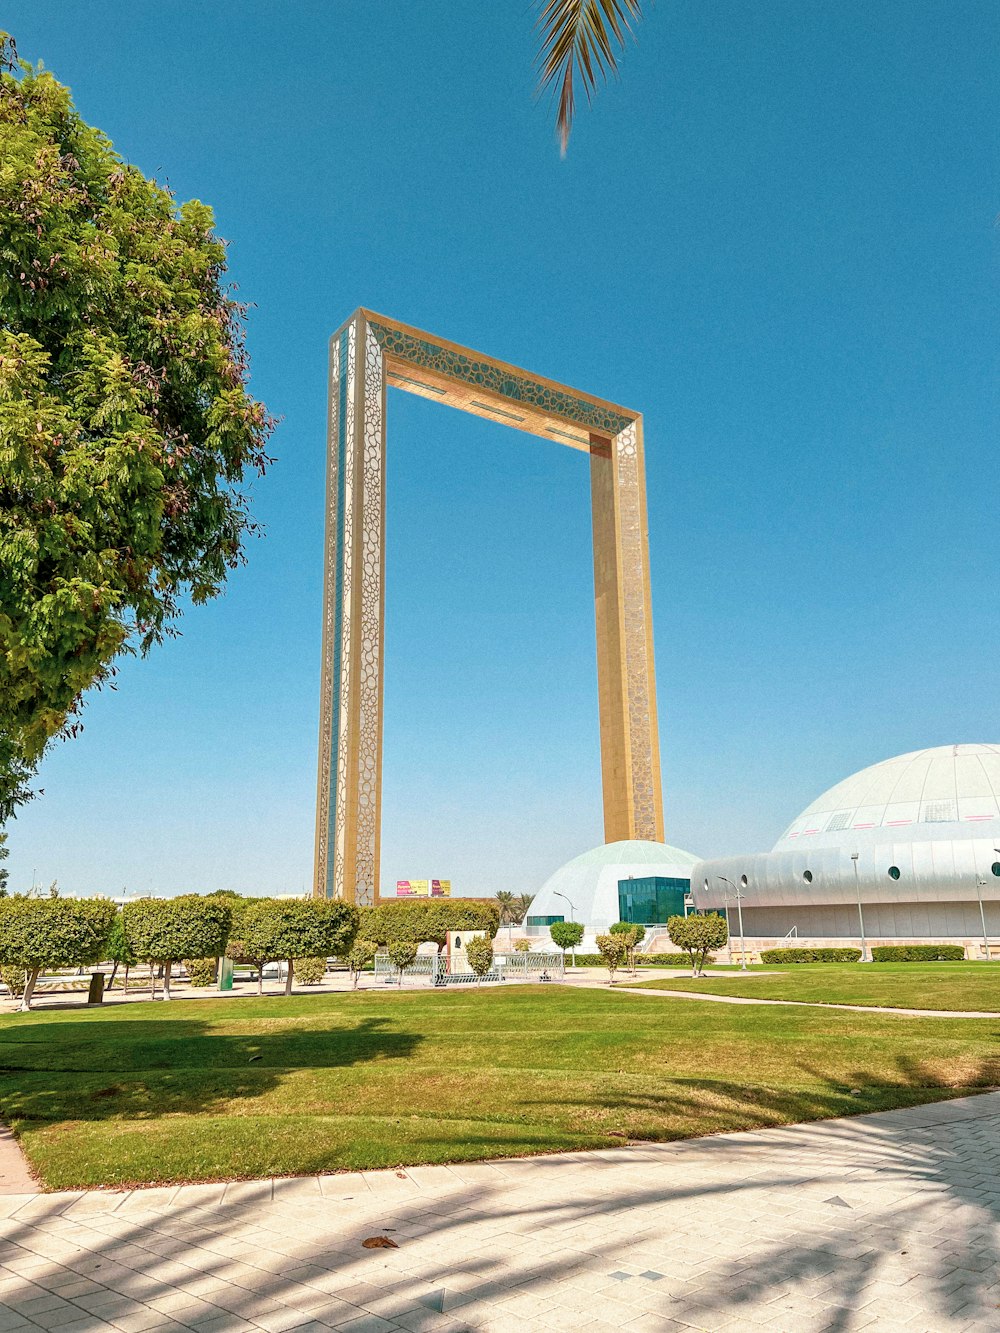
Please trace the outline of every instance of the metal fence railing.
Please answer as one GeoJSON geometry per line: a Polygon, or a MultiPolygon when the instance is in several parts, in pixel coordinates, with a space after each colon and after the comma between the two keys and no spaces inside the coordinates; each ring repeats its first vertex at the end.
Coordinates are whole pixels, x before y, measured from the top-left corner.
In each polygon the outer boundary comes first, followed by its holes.
{"type": "MultiPolygon", "coordinates": [[[[524,980],[533,979],[542,981],[562,979],[565,969],[565,959],[563,953],[501,953],[497,951],[494,955],[494,966],[480,979],[484,981],[524,980]]],[[[427,978],[431,985],[468,984],[479,981],[463,954],[455,958],[440,954],[418,955],[413,964],[402,971],[402,982],[427,978]]],[[[394,984],[400,981],[400,972],[392,963],[387,953],[378,952],[374,960],[374,976],[376,983],[394,984]]]]}

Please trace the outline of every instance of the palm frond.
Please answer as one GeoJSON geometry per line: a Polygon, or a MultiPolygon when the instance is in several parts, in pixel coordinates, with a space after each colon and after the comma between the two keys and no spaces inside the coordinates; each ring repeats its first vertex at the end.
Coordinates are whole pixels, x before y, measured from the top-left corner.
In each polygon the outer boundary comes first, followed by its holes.
{"type": "Polygon", "coordinates": [[[542,0],[544,6],[536,24],[540,30],[539,71],[539,92],[559,85],[557,122],[562,154],[565,155],[575,110],[574,78],[578,75],[590,104],[600,82],[617,73],[617,56],[631,31],[630,21],[642,18],[642,0],[542,0]]]}

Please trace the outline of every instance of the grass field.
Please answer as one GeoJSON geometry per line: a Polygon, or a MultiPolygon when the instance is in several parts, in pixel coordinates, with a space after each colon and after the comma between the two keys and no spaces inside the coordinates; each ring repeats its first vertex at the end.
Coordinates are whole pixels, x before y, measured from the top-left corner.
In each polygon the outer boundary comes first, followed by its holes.
{"type": "Polygon", "coordinates": [[[710,971],[703,979],[683,978],[639,982],[643,989],[699,990],[717,994],[734,994],[823,1003],[839,1003],[927,1009],[1000,1012],[1000,964],[955,962],[931,963],[802,964],[752,967],[745,973],[731,969],[710,971]]]}
{"type": "Polygon", "coordinates": [[[34,1168],[50,1188],[256,1176],[461,1160],[672,1138],[908,1105],[1000,1083],[1000,1023],[658,1001],[649,997],[556,987],[513,987],[507,991],[378,993],[122,1005],[90,1011],[52,1009],[0,1018],[0,1117],[14,1126],[34,1168]]]}

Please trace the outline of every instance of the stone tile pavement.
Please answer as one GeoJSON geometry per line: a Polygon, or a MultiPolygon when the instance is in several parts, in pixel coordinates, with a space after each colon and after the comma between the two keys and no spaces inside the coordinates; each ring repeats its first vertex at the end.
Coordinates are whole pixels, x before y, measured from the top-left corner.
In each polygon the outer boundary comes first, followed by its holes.
{"type": "Polygon", "coordinates": [[[25,1194],[0,1198],[0,1333],[95,1333],[100,1330],[218,1333],[341,1330],[346,1333],[572,1330],[668,1333],[673,1330],[765,1329],[787,1333],[1000,1330],[1000,1093],[877,1115],[666,1144],[471,1165],[116,1192],[25,1194]],[[365,1249],[360,1242],[375,1235],[392,1239],[398,1248],[365,1249]]]}

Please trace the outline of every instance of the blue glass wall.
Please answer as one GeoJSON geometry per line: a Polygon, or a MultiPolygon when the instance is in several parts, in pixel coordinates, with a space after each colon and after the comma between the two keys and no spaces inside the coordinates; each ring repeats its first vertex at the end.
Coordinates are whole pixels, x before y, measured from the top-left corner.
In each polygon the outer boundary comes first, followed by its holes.
{"type": "Polygon", "coordinates": [[[665,924],[670,916],[684,915],[684,897],[690,890],[690,879],[651,876],[642,878],[632,878],[619,881],[619,920],[646,925],[665,924]]]}

